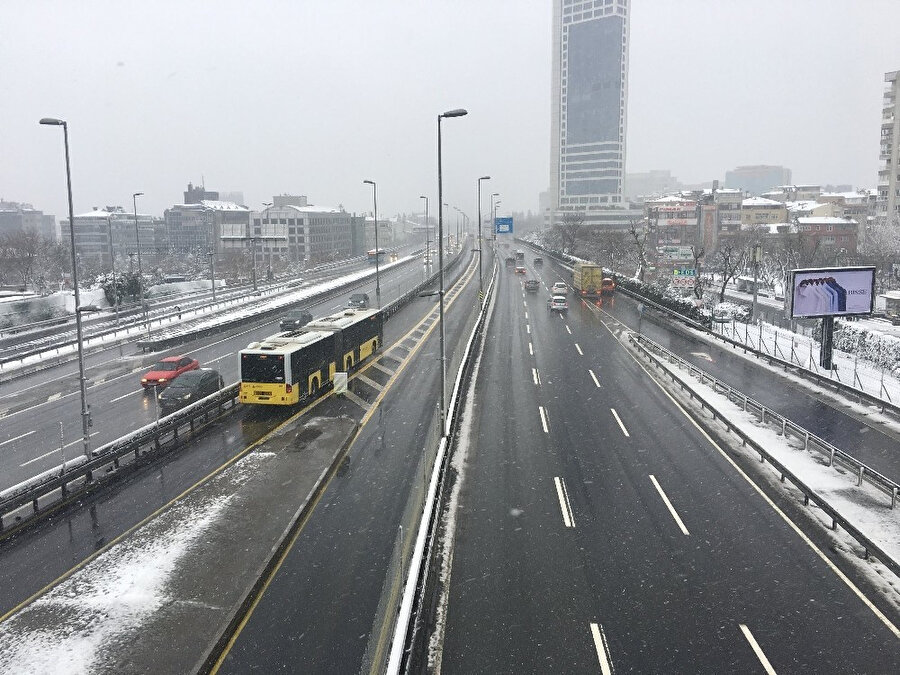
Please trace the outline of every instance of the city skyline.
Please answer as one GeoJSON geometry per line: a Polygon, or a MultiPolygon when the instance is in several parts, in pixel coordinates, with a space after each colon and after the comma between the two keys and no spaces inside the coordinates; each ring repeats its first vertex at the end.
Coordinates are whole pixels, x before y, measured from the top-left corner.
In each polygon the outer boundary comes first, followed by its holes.
{"type": "MultiPolygon", "coordinates": [[[[0,49],[0,84],[7,94],[0,106],[0,198],[32,204],[59,219],[66,216],[64,170],[60,134],[37,125],[41,116],[61,117],[69,121],[75,213],[112,203],[128,206],[132,192],[142,191],[137,210],[158,215],[178,201],[188,180],[224,192],[243,190],[246,205],[256,210],[275,193],[307,194],[311,203],[361,213],[371,210],[362,178],[379,180],[379,205],[385,214],[420,210],[419,194],[436,197],[436,115],[444,110],[465,106],[470,115],[445,129],[445,199],[474,217],[476,177],[491,174],[490,192],[501,192],[502,210],[538,211],[538,194],[549,187],[552,2],[400,2],[294,3],[266,2],[249,15],[244,3],[224,2],[212,14],[199,2],[163,2],[140,7],[46,0],[0,8],[7,35],[0,49]]],[[[869,0],[852,15],[838,2],[755,3],[752,14],[734,3],[683,2],[673,6],[660,0],[631,1],[626,170],[631,173],[667,168],[685,184],[722,179],[727,171],[741,165],[766,164],[790,167],[795,182],[876,187],[879,167],[879,132],[884,73],[900,69],[900,45],[871,37],[900,18],[898,3],[869,0]]]]}

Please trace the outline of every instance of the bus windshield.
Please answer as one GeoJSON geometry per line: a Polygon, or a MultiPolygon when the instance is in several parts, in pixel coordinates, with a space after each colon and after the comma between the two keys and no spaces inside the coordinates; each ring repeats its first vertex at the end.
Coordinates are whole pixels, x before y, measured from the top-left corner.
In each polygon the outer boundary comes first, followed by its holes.
{"type": "Polygon", "coordinates": [[[285,382],[284,356],[279,355],[248,354],[241,354],[241,380],[245,382],[285,382]]]}

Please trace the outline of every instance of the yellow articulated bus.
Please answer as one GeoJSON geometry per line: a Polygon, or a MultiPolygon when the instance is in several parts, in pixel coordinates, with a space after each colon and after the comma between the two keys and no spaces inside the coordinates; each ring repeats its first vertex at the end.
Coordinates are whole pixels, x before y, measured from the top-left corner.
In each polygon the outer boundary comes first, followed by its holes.
{"type": "Polygon", "coordinates": [[[353,372],[382,345],[383,333],[383,315],[378,309],[349,309],[338,313],[309,322],[300,330],[283,332],[249,345],[240,352],[240,403],[272,405],[293,405],[312,398],[331,387],[336,371],[353,372]]]}

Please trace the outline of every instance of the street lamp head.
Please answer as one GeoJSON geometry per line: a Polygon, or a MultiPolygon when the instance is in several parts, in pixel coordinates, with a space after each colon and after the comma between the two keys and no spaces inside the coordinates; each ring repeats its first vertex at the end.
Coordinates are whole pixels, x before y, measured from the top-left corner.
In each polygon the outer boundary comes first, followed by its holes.
{"type": "Polygon", "coordinates": [[[467,110],[459,108],[461,109],[456,109],[445,112],[439,115],[439,117],[447,118],[454,117],[459,117],[467,115],[467,110]]]}
{"type": "Polygon", "coordinates": [[[375,186],[375,182],[371,180],[365,179],[367,180],[363,180],[363,183],[366,184],[370,184],[374,186],[375,186]]]}
{"type": "Polygon", "coordinates": [[[488,176],[483,176],[478,179],[479,181],[484,180],[488,180],[492,177],[488,176]]]}
{"type": "Polygon", "coordinates": [[[42,118],[39,123],[42,125],[48,125],[65,126],[66,124],[65,120],[54,118],[42,118]]]}
{"type": "Polygon", "coordinates": [[[494,197],[500,196],[500,193],[492,193],[491,197],[493,198],[494,197]]]}
{"type": "Polygon", "coordinates": [[[429,197],[422,195],[421,194],[419,198],[424,199],[429,199],[427,198],[429,197]]]}
{"type": "Polygon", "coordinates": [[[145,194],[142,192],[135,192],[137,193],[133,193],[133,198],[137,197],[138,196],[142,196],[145,194]]]}

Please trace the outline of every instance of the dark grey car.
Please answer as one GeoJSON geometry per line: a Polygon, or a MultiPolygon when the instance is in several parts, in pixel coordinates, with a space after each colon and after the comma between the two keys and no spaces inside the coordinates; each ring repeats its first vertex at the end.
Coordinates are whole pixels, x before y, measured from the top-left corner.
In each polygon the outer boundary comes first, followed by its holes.
{"type": "Polygon", "coordinates": [[[369,296],[365,293],[355,293],[350,296],[347,305],[349,308],[364,309],[369,307],[369,296]]]}
{"type": "Polygon", "coordinates": [[[284,315],[279,322],[280,331],[297,330],[313,320],[312,314],[306,310],[293,310],[284,315]]]}
{"type": "Polygon", "coordinates": [[[161,414],[169,414],[216,392],[224,387],[224,381],[218,371],[210,369],[199,369],[184,373],[158,395],[158,400],[161,414]]]}

